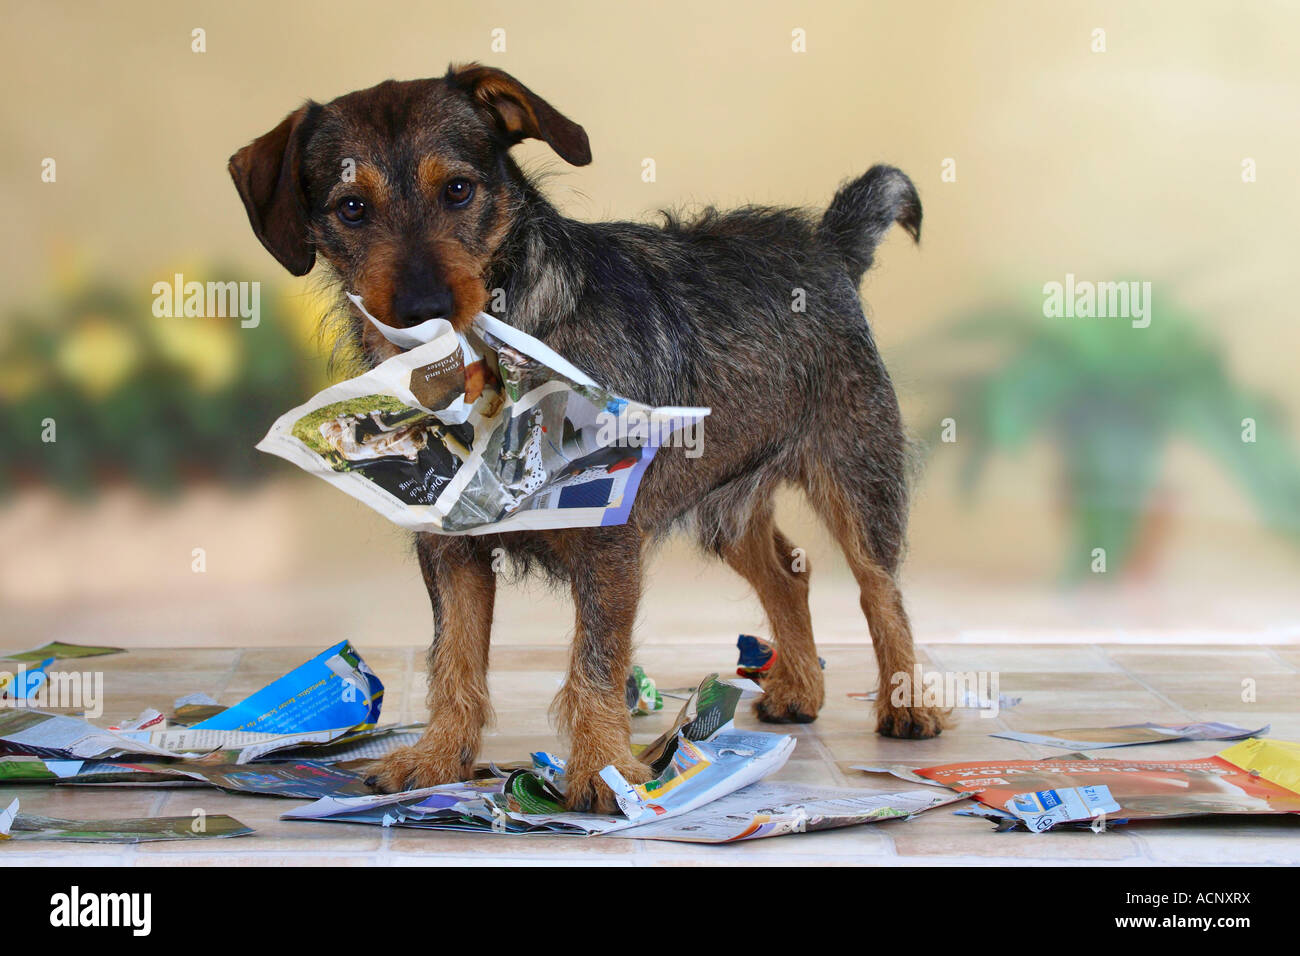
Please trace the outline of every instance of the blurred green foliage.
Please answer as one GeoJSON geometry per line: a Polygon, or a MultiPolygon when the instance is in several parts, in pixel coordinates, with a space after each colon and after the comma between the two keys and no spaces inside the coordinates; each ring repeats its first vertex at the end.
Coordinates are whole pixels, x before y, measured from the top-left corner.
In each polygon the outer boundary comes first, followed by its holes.
{"type": "MultiPolygon", "coordinates": [[[[238,317],[155,317],[150,279],[131,284],[101,280],[78,282],[49,295],[39,307],[16,310],[5,317],[0,344],[0,492],[10,492],[18,482],[47,482],[75,495],[88,495],[105,481],[126,479],[157,492],[171,492],[191,478],[244,482],[271,472],[253,447],[278,415],[307,399],[320,384],[325,364],[304,328],[300,301],[262,288],[259,324],[243,329],[238,317]]],[[[227,274],[219,269],[204,270],[209,277],[227,274]]]]}
{"type": "Polygon", "coordinates": [[[1171,440],[1182,437],[1201,447],[1238,481],[1269,528],[1300,544],[1300,459],[1279,406],[1266,395],[1233,379],[1220,347],[1189,315],[1161,306],[1147,328],[1135,328],[1123,318],[1046,318],[1039,309],[991,309],[961,318],[927,339],[927,349],[966,355],[991,346],[997,357],[989,367],[973,373],[939,375],[933,382],[944,401],[941,417],[957,421],[957,449],[963,453],[962,489],[973,495],[992,455],[1018,452],[1038,438],[1052,443],[1062,468],[1061,492],[1072,531],[1064,568],[1067,579],[1077,580],[1089,571],[1093,548],[1105,548],[1108,571],[1121,571],[1133,556],[1143,518],[1161,476],[1162,460],[1171,440]],[[1247,440],[1249,421],[1253,421],[1254,442],[1247,440]]]}

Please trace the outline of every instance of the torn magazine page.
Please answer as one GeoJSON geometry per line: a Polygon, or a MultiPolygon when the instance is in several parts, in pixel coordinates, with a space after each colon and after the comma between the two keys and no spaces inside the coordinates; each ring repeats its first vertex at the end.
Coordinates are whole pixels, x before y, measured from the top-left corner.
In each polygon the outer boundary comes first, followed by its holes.
{"type": "Polygon", "coordinates": [[[1032,832],[1044,832],[1059,824],[1106,819],[1107,815],[1121,813],[1121,808],[1105,784],[1028,792],[1014,795],[1004,806],[1005,811],[1019,820],[1032,832]]]}
{"type": "Polygon", "coordinates": [[[392,794],[376,794],[352,798],[324,797],[313,804],[282,813],[282,819],[321,820],[431,829],[469,830],[502,833],[548,832],[588,835],[627,825],[623,817],[566,812],[561,794],[539,775],[529,771],[517,771],[506,776],[481,779],[392,794]]]}
{"type": "Polygon", "coordinates": [[[325,389],[304,404],[279,417],[257,448],[284,458],[336,486],[407,529],[444,534],[477,534],[519,530],[625,524],[641,479],[657,449],[683,428],[690,439],[709,410],[704,408],[652,407],[607,392],[543,343],[482,312],[463,337],[446,323],[422,331],[435,336],[360,376],[325,389]]]}
{"type": "Polygon", "coordinates": [[[0,840],[5,840],[10,839],[12,826],[19,810],[20,804],[19,800],[15,798],[10,802],[8,806],[0,810],[0,840]]]}
{"type": "Polygon", "coordinates": [[[123,652],[123,648],[93,646],[73,644],[60,641],[54,641],[37,648],[15,653],[0,652],[0,660],[31,663],[39,662],[51,657],[58,660],[110,655],[123,652]]]}
{"type": "Polygon", "coordinates": [[[166,757],[177,757],[182,755],[150,741],[99,728],[82,719],[30,709],[0,712],[0,752],[64,759],[100,757],[128,752],[166,757]]]}
{"type": "Polygon", "coordinates": [[[172,713],[168,719],[173,723],[190,726],[222,713],[226,708],[208,695],[202,692],[185,695],[174,700],[172,713]]]}
{"type": "Polygon", "coordinates": [[[0,752],[67,760],[109,758],[124,754],[169,758],[193,757],[226,750],[232,763],[246,763],[282,749],[337,740],[353,732],[373,729],[382,707],[383,685],[348,641],[340,642],[237,704],[191,726],[167,727],[157,711],[147,711],[124,729],[100,728],[83,719],[27,708],[0,711],[0,752]]]}
{"type": "Polygon", "coordinates": [[[112,819],[83,821],[67,820],[19,813],[13,822],[10,837],[14,842],[27,841],[129,844],[178,840],[220,839],[247,835],[255,832],[233,817],[223,814],[209,814],[199,818],[190,816],[112,819]]]}
{"type": "Polygon", "coordinates": [[[690,694],[669,729],[649,744],[642,747],[634,747],[635,755],[657,775],[666,770],[680,736],[690,740],[704,740],[733,721],[736,707],[744,695],[744,690],[728,682],[719,680],[717,674],[710,674],[690,694]]]}
{"type": "Polygon", "coordinates": [[[681,736],[667,769],[655,779],[643,784],[630,784],[612,764],[602,770],[601,777],[612,790],[620,808],[632,824],[651,819],[664,819],[686,813],[760,780],[783,767],[795,746],[794,736],[734,730],[729,727],[698,743],[681,736]]]}
{"type": "MultiPolygon", "coordinates": [[[[224,708],[192,726],[164,728],[142,732],[123,732],[121,736],[142,740],[173,753],[191,756],[219,751],[235,751],[227,756],[235,763],[244,764],[283,750],[338,740],[350,734],[373,730],[382,710],[383,684],[348,641],[339,642],[230,708],[224,708]]],[[[126,750],[130,753],[148,753],[152,751],[126,750]]]]}
{"type": "Polygon", "coordinates": [[[635,826],[610,832],[609,836],[704,843],[726,843],[843,827],[901,818],[964,799],[959,795],[937,788],[890,791],[809,786],[793,783],[765,781],[753,784],[690,812],[666,819],[653,819],[635,826]]]}
{"type": "Polygon", "coordinates": [[[107,729],[114,731],[139,731],[154,727],[166,726],[166,719],[162,713],[153,708],[147,708],[136,717],[117,725],[111,726],[107,729]]]}
{"type": "Polygon", "coordinates": [[[681,709],[672,726],[665,733],[637,753],[638,759],[649,767],[655,778],[644,784],[630,785],[613,766],[605,768],[601,775],[628,819],[634,823],[650,814],[659,817],[681,814],[764,778],[782,767],[796,744],[792,736],[736,730],[733,722],[736,708],[745,690],[712,674],[705,678],[681,709]]]}
{"type": "MultiPolygon", "coordinates": [[[[737,641],[738,660],[736,672],[738,676],[757,682],[764,680],[774,664],[778,653],[775,644],[752,635],[740,634],[737,641]]],[[[825,671],[826,661],[819,657],[818,662],[821,668],[825,671]]]]}
{"type": "Polygon", "coordinates": [[[989,736],[1041,745],[1061,747],[1071,750],[1089,750],[1185,740],[1236,740],[1263,735],[1269,731],[1269,727],[1251,730],[1222,723],[1203,722],[1180,725],[1163,725],[1152,723],[1096,728],[1078,728],[1054,730],[1042,734],[1014,731],[998,731],[989,736]]]}
{"type": "Polygon", "coordinates": [[[195,757],[221,750],[235,751],[235,761],[242,763],[280,749],[299,746],[309,742],[326,742],[347,733],[347,728],[292,734],[283,734],[180,728],[117,732],[97,727],[80,718],[27,709],[0,712],[0,753],[27,755],[64,760],[110,758],[125,754],[169,758],[195,757]]]}
{"type": "Polygon", "coordinates": [[[150,786],[177,782],[205,784],[227,791],[313,800],[328,795],[363,795],[371,792],[360,775],[345,769],[305,760],[295,760],[241,764],[215,762],[208,759],[171,761],[165,762],[119,760],[46,760],[19,757],[0,759],[0,783],[52,783],[95,786],[150,786]]]}
{"type": "Polygon", "coordinates": [[[909,763],[877,762],[872,764],[856,765],[851,765],[850,769],[856,770],[867,773],[887,774],[908,782],[930,786],[943,786],[935,781],[919,776],[916,771],[915,764],[909,763]]]}
{"type": "MultiPolygon", "coordinates": [[[[158,773],[201,781],[227,791],[296,798],[315,799],[329,795],[360,795],[370,793],[359,774],[305,760],[294,761],[235,764],[219,764],[200,761],[186,761],[164,766],[155,764],[124,764],[127,768],[146,774],[158,773]]],[[[85,782],[94,782],[94,774],[84,777],[85,782]]]]}
{"type": "Polygon", "coordinates": [[[29,667],[24,663],[20,663],[15,674],[0,670],[0,698],[8,698],[12,700],[32,700],[37,698],[39,689],[47,682],[47,668],[55,662],[55,658],[50,657],[29,667]]]}
{"type": "Polygon", "coordinates": [[[663,695],[657,688],[654,680],[647,675],[639,665],[634,665],[629,673],[625,685],[625,698],[630,716],[646,716],[663,708],[663,695]]]}
{"type": "Polygon", "coordinates": [[[422,829],[443,829],[516,834],[546,833],[705,843],[733,842],[903,818],[964,799],[947,789],[933,787],[921,790],[830,788],[778,782],[758,782],[693,810],[666,818],[652,815],[640,823],[621,817],[565,812],[560,794],[535,773],[520,772],[509,776],[447,785],[404,793],[340,799],[328,798],[281,815],[285,819],[327,820],[422,829]]]}
{"type": "Polygon", "coordinates": [[[1219,758],[1294,793],[1300,794],[1300,743],[1287,741],[1252,738],[1237,744],[1218,754],[1219,758]]]}
{"type": "Polygon", "coordinates": [[[683,707],[669,732],[638,753],[659,779],[640,788],[645,800],[624,780],[623,802],[634,810],[619,817],[569,813],[564,809],[565,760],[546,753],[533,754],[531,766],[490,777],[403,793],[344,799],[325,799],[285,814],[284,819],[324,819],[394,826],[525,832],[544,831],[593,835],[636,826],[633,817],[650,819],[681,813],[743,787],[780,768],[794,747],[792,736],[736,731],[731,721],[742,691],[711,676],[705,678],[683,707]]]}
{"type": "MultiPolygon", "coordinates": [[[[740,691],[739,701],[743,702],[755,699],[762,696],[764,692],[760,684],[750,678],[733,678],[721,679],[721,683],[728,685],[740,691]]],[[[692,687],[681,687],[679,688],[659,689],[659,693],[664,697],[682,700],[689,700],[696,692],[698,688],[692,687]]]]}
{"type": "Polygon", "coordinates": [[[382,708],[383,684],[348,641],[341,641],[237,704],[193,726],[192,731],[213,730],[281,734],[373,728],[377,722],[382,708]]]}
{"type": "Polygon", "coordinates": [[[1058,793],[1073,788],[1106,788],[1107,795],[1119,806],[1113,821],[1164,818],[1213,814],[1271,814],[1300,812],[1300,795],[1255,776],[1216,756],[1197,760],[1165,761],[1102,759],[1075,760],[1056,758],[1040,760],[969,762],[921,768],[915,772],[1001,811],[1015,812],[1008,805],[1021,796],[1049,791],[1058,793]]]}
{"type": "Polygon", "coordinates": [[[221,751],[231,751],[235,763],[247,763],[285,749],[301,747],[310,743],[324,743],[335,739],[349,732],[350,728],[344,727],[284,734],[243,731],[178,727],[151,731],[122,733],[123,738],[141,738],[141,743],[122,751],[126,753],[143,754],[154,753],[147,749],[136,749],[151,745],[166,749],[164,756],[194,757],[221,751]]]}
{"type": "Polygon", "coordinates": [[[424,727],[421,723],[400,725],[388,725],[356,733],[351,733],[327,743],[298,748],[289,748],[277,751],[272,755],[258,759],[278,761],[292,759],[309,760],[333,766],[348,765],[359,765],[382,758],[400,747],[414,745],[422,737],[424,727]]]}

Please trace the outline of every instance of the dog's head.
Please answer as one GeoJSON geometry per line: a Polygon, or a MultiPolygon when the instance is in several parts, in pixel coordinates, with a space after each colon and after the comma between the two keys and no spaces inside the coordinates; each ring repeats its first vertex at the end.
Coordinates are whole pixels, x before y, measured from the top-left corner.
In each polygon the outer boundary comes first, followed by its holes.
{"type": "MultiPolygon", "coordinates": [[[[370,314],[385,324],[405,328],[439,316],[463,330],[488,301],[484,273],[508,232],[516,206],[506,150],[526,137],[542,139],[570,164],[585,165],[591,158],[586,132],[508,74],[496,69],[473,64],[452,68],[444,78],[403,82],[388,81],[322,105],[309,102],[230,158],[229,168],[258,239],[295,276],[310,272],[318,254],[332,266],[346,290],[360,296],[370,314]]],[[[384,358],[396,351],[367,323],[362,338],[367,352],[384,358]]]]}

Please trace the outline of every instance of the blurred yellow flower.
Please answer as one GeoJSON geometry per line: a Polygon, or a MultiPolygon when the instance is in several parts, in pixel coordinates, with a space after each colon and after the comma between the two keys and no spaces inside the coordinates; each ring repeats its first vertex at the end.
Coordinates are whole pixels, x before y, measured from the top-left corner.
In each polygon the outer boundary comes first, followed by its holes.
{"type": "Polygon", "coordinates": [[[54,363],[59,372],[93,397],[101,397],[112,391],[132,373],[139,363],[141,356],[140,346],[131,333],[104,316],[89,316],[84,319],[61,340],[55,352],[54,363]]]}
{"type": "Polygon", "coordinates": [[[297,290],[285,290],[280,294],[279,313],[284,315],[292,337],[304,355],[319,357],[310,366],[310,375],[314,387],[321,388],[330,383],[326,361],[334,351],[341,326],[326,319],[337,304],[334,295],[313,287],[304,287],[297,290]]]}
{"type": "Polygon", "coordinates": [[[156,345],[163,358],[187,374],[191,385],[201,392],[215,392],[235,380],[240,360],[240,350],[234,331],[239,328],[237,320],[221,318],[171,317],[150,317],[149,325],[156,345]]]}
{"type": "Polygon", "coordinates": [[[20,400],[36,391],[48,378],[47,370],[41,360],[35,356],[11,354],[0,358],[0,401],[11,402],[20,400]]]}
{"type": "Polygon", "coordinates": [[[332,341],[326,341],[322,335],[321,321],[329,312],[334,303],[334,296],[310,287],[295,289],[284,289],[280,295],[280,307],[288,318],[288,324],[296,342],[303,345],[327,350],[332,347],[332,341]]]}
{"type": "Polygon", "coordinates": [[[50,268],[52,280],[56,293],[69,296],[85,287],[91,276],[91,262],[87,251],[65,238],[57,238],[52,241],[50,253],[50,268]]]}

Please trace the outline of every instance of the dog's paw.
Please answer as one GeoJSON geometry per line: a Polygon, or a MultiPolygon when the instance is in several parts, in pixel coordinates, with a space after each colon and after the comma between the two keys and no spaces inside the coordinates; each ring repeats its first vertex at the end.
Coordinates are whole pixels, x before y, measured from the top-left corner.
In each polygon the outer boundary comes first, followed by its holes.
{"type": "Polygon", "coordinates": [[[473,767],[458,755],[449,756],[427,749],[422,749],[418,745],[399,748],[366,768],[365,784],[381,792],[394,793],[468,780],[472,775],[473,767]]]}
{"type": "Polygon", "coordinates": [[[761,721],[769,723],[809,723],[815,720],[824,701],[824,693],[820,671],[812,679],[801,684],[781,679],[781,675],[775,675],[763,684],[764,693],[753,705],[755,716],[761,721]]]}
{"type": "Polygon", "coordinates": [[[939,735],[947,722],[950,711],[929,707],[912,707],[910,708],[887,708],[878,711],[877,733],[883,736],[904,739],[928,739],[939,735]]]}
{"type": "MultiPolygon", "coordinates": [[[[570,761],[565,774],[567,782],[565,804],[570,811],[609,815],[618,812],[617,804],[612,790],[599,775],[606,763],[597,768],[577,767],[570,761]]],[[[641,784],[651,779],[651,770],[645,765],[629,757],[623,761],[613,763],[623,776],[630,784],[641,784]]]]}
{"type": "Polygon", "coordinates": [[[805,710],[797,703],[782,704],[768,700],[766,696],[756,701],[753,706],[754,713],[758,720],[768,723],[811,723],[816,719],[817,713],[814,707],[811,713],[805,710]]]}

